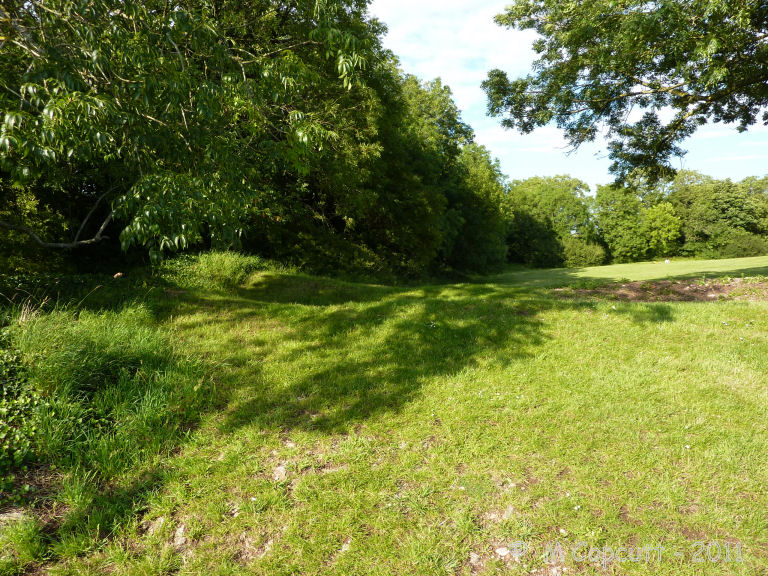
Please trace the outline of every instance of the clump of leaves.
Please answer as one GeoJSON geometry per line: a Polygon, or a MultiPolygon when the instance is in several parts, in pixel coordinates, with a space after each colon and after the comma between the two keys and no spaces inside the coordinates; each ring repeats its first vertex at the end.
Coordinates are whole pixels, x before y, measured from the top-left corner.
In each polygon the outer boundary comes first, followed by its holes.
{"type": "MultiPolygon", "coordinates": [[[[9,487],[13,484],[13,471],[22,467],[33,458],[35,437],[38,427],[39,411],[42,401],[39,395],[29,383],[20,354],[13,346],[8,326],[0,328],[0,485],[5,493],[10,493],[9,487]]],[[[5,316],[0,322],[7,323],[9,316],[5,316]]]]}

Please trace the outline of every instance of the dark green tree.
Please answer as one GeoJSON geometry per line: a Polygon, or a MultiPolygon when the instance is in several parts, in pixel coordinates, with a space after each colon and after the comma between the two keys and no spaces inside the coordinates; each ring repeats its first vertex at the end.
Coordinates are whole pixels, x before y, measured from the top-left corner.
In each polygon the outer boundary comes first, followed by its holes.
{"type": "Polygon", "coordinates": [[[513,215],[508,235],[512,260],[530,265],[551,267],[564,265],[573,267],[603,264],[606,254],[599,244],[599,238],[591,212],[592,198],[588,196],[589,188],[586,183],[568,176],[550,177],[536,177],[511,183],[507,200],[509,210],[513,215]]]}
{"type": "Polygon", "coordinates": [[[507,222],[504,216],[503,207],[506,195],[505,178],[501,171],[498,160],[493,159],[486,147],[475,144],[468,144],[463,147],[459,159],[459,181],[454,191],[449,196],[448,218],[452,225],[452,232],[446,239],[445,257],[446,263],[455,269],[482,272],[499,269],[506,260],[508,251],[506,243],[507,222]]]}
{"type": "Polygon", "coordinates": [[[634,189],[616,186],[599,186],[595,198],[595,219],[600,234],[607,246],[614,262],[629,262],[641,260],[647,256],[649,249],[649,241],[647,235],[647,228],[644,217],[644,208],[634,189]]]}
{"type": "Polygon", "coordinates": [[[69,218],[63,213],[70,236],[66,241],[45,241],[24,220],[2,220],[1,227],[26,234],[44,247],[69,248],[99,242],[113,219],[120,220],[122,246],[147,245],[153,255],[200,241],[205,236],[224,246],[238,241],[243,217],[277,171],[307,172],[313,153],[337,139],[333,121],[342,111],[307,107],[307,89],[319,78],[332,77],[348,89],[364,64],[371,34],[360,34],[364,5],[338,1],[298,2],[291,5],[181,2],[172,6],[166,2],[35,0],[5,2],[0,9],[0,40],[3,56],[0,72],[0,176],[12,190],[47,191],[57,207],[72,204],[83,207],[69,218]],[[247,13],[250,32],[233,32],[247,13]]]}
{"type": "MultiPolygon", "coordinates": [[[[768,231],[765,227],[766,209],[766,196],[754,179],[741,183],[735,183],[728,180],[719,180],[693,172],[684,171],[679,174],[670,185],[668,197],[682,221],[682,232],[684,241],[683,250],[685,254],[707,257],[720,257],[725,247],[733,242],[747,246],[752,245],[743,255],[753,255],[757,249],[753,247],[760,244],[749,239],[754,236],[764,235],[768,231]]],[[[730,256],[739,255],[738,246],[734,245],[727,249],[730,256]]]]}
{"type": "Polygon", "coordinates": [[[594,224],[591,219],[590,208],[589,186],[581,180],[561,175],[552,177],[535,177],[520,181],[514,181],[511,186],[511,194],[517,203],[528,207],[533,214],[542,219],[548,219],[552,224],[556,233],[561,236],[577,235],[586,240],[593,240],[595,236],[594,224]]]}

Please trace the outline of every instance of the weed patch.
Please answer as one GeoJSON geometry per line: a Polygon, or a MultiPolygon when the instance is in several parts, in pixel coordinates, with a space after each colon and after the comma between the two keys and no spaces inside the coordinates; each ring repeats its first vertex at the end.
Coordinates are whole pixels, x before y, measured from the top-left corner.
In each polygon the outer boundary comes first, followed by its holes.
{"type": "MultiPolygon", "coordinates": [[[[2,426],[15,434],[10,450],[2,443],[5,469],[18,469],[27,459],[36,462],[37,474],[16,473],[19,478],[31,479],[24,497],[38,509],[48,511],[45,531],[51,535],[47,554],[78,554],[93,547],[99,539],[107,537],[134,515],[148,494],[162,483],[163,472],[157,467],[158,459],[168,456],[197,421],[210,400],[211,386],[202,365],[178,353],[168,334],[161,331],[146,306],[137,305],[117,311],[98,311],[57,309],[48,313],[30,316],[6,329],[7,337],[18,350],[3,370],[12,376],[9,395],[23,385],[31,396],[15,393],[11,420],[4,421],[2,426]],[[55,477],[59,486],[54,492],[42,486],[55,477]],[[18,366],[23,366],[24,380],[17,378],[18,366]]],[[[21,567],[28,555],[12,553],[21,567]]],[[[7,476],[9,485],[15,476],[7,476]]]]}

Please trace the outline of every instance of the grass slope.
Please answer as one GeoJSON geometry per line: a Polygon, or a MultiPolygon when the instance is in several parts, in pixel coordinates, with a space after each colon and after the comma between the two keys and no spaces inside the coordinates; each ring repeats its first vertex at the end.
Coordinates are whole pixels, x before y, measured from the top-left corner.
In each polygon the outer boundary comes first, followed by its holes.
{"type": "Polygon", "coordinates": [[[200,414],[198,427],[155,466],[151,486],[132,499],[132,514],[122,513],[108,537],[93,529],[66,547],[50,547],[45,564],[52,574],[559,574],[716,574],[759,574],[768,570],[768,385],[768,304],[762,302],[636,303],[565,299],[543,287],[599,279],[646,279],[671,275],[736,274],[768,268],[768,258],[730,261],[626,265],[576,271],[514,272],[483,283],[397,288],[349,283],[272,270],[239,275],[240,285],[218,281],[205,289],[201,276],[227,267],[223,261],[173,278],[174,286],[152,290],[143,303],[154,310],[157,326],[187,354],[208,368],[221,409],[200,414]],[[664,546],[664,552],[639,562],[574,561],[568,548],[582,542],[597,548],[664,546]],[[715,542],[733,561],[696,562],[700,541],[715,542]],[[565,556],[547,564],[543,558],[548,542],[562,544],[565,556]],[[515,561],[505,549],[524,541],[528,552],[515,561]]]}

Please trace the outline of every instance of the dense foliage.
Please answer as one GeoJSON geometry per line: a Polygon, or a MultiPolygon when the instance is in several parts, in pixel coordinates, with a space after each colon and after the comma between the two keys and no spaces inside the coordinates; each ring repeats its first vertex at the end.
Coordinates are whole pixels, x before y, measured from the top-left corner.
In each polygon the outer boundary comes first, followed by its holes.
{"type": "Polygon", "coordinates": [[[598,0],[590,2],[553,0],[516,0],[496,20],[501,26],[535,31],[540,35],[533,47],[539,56],[532,75],[512,80],[501,70],[492,70],[484,85],[489,97],[489,109],[494,115],[504,115],[503,125],[526,132],[555,121],[573,145],[594,140],[604,126],[608,129],[613,172],[622,180],[637,167],[644,167],[653,177],[671,173],[670,158],[683,153],[678,144],[707,121],[734,123],[742,131],[759,121],[768,124],[768,58],[768,9],[765,2],[744,2],[740,0],[658,0],[598,0]],[[642,109],[643,115],[629,114],[642,109]]]}
{"type": "Polygon", "coordinates": [[[534,178],[512,182],[507,200],[513,217],[509,227],[508,238],[510,249],[510,259],[530,266],[543,267],[567,266],[572,267],[599,265],[606,261],[605,249],[598,243],[598,236],[591,210],[591,199],[588,185],[576,179],[565,176],[534,178]]]}
{"type": "MultiPolygon", "coordinates": [[[[484,272],[500,268],[507,260],[534,266],[580,266],[678,255],[721,256],[765,252],[764,179],[734,184],[683,173],[673,184],[658,184],[652,169],[640,178],[621,167],[622,186],[601,188],[594,198],[585,183],[565,176],[508,182],[487,150],[478,144],[442,81],[422,81],[401,71],[395,57],[381,47],[382,24],[368,16],[366,0],[298,0],[290,3],[180,0],[176,2],[39,0],[6,2],[0,9],[0,232],[0,266],[10,270],[51,265],[37,256],[41,248],[77,249],[75,261],[92,252],[148,251],[153,260],[182,249],[242,246],[251,253],[321,272],[362,274],[388,278],[450,272],[484,272]]],[[[498,75],[486,84],[496,112],[507,110],[524,131],[557,118],[575,143],[592,137],[599,122],[613,123],[634,103],[674,106],[684,97],[665,89],[664,68],[695,51],[689,44],[659,61],[654,55],[666,45],[642,52],[636,62],[657,94],[613,94],[625,84],[606,88],[603,75],[576,89],[567,85],[591,59],[606,54],[597,29],[588,27],[589,19],[608,10],[620,38],[634,23],[647,42],[688,16],[664,3],[647,12],[628,4],[619,15],[600,3],[587,6],[518,2],[500,20],[503,24],[542,29],[540,75],[510,84],[498,75]],[[594,37],[573,55],[572,44],[590,31],[594,37]],[[611,96],[605,109],[588,108],[606,92],[611,96]],[[562,16],[568,25],[551,27],[562,16]]],[[[655,124],[646,118],[638,126],[613,126],[619,135],[653,144],[655,158],[666,158],[658,137],[673,142],[703,115],[749,124],[751,116],[734,108],[733,97],[752,110],[759,102],[759,85],[750,100],[735,93],[685,118],[681,126],[655,124]],[[643,131],[652,124],[661,131],[655,137],[643,131]]],[[[734,13],[749,24],[721,50],[749,43],[763,16],[745,9],[734,13]]],[[[688,90],[694,91],[697,66],[710,66],[719,56],[715,49],[689,70],[688,90]]],[[[743,66],[737,74],[758,74],[761,65],[743,66]]],[[[686,11],[715,10],[693,3],[686,11]]],[[[593,70],[610,71],[610,61],[593,70]]]]}
{"type": "Polygon", "coordinates": [[[444,268],[486,270],[502,264],[506,252],[500,202],[504,183],[497,166],[485,150],[472,144],[472,130],[462,122],[449,89],[438,81],[424,83],[399,71],[392,55],[380,47],[381,24],[368,18],[363,0],[303,0],[286,4],[270,2],[140,2],[49,0],[5,4],[0,15],[4,59],[0,68],[0,188],[0,225],[7,245],[19,250],[29,237],[44,248],[76,248],[119,234],[123,250],[138,245],[147,247],[152,257],[194,245],[234,246],[242,243],[259,254],[280,257],[317,270],[348,268],[413,275],[444,268]]]}
{"type": "Polygon", "coordinates": [[[506,253],[501,203],[504,192],[504,177],[487,150],[473,143],[473,130],[461,120],[450,90],[439,81],[423,82],[412,76],[401,74],[389,60],[370,73],[364,95],[371,107],[364,128],[357,132],[358,137],[369,132],[371,139],[354,150],[329,148],[318,159],[318,167],[288,186],[293,190],[289,199],[282,195],[265,198],[263,209],[276,217],[266,218],[257,213],[248,226],[245,245],[250,250],[319,271],[357,270],[412,275],[445,269],[488,270],[503,264],[506,253]]]}
{"type": "MultiPolygon", "coordinates": [[[[0,106],[5,116],[0,133],[0,158],[6,190],[19,185],[39,203],[61,215],[61,227],[70,230],[69,241],[50,244],[67,248],[101,240],[112,219],[119,219],[123,248],[142,243],[155,254],[165,249],[180,249],[205,237],[216,243],[232,244],[242,230],[242,215],[268,184],[267,176],[287,170],[306,172],[310,154],[335,137],[333,118],[344,111],[328,109],[329,98],[320,99],[320,109],[313,109],[313,94],[332,78],[338,95],[354,82],[372,40],[370,32],[360,24],[362,7],[350,2],[301,2],[296,6],[252,3],[138,2],[49,0],[5,3],[2,12],[3,62],[0,72],[0,106]],[[247,14],[249,27],[241,26],[247,14]]],[[[5,223],[5,227],[31,233],[24,221],[5,223]]]]}
{"type": "Polygon", "coordinates": [[[684,170],[668,183],[653,186],[640,182],[624,187],[602,187],[597,190],[595,215],[596,224],[615,261],[634,261],[642,259],[675,256],[708,258],[753,256],[768,253],[768,178],[749,178],[737,183],[727,180],[719,180],[684,170]]]}
{"type": "Polygon", "coordinates": [[[33,451],[33,445],[38,420],[37,413],[41,405],[39,396],[29,383],[21,356],[12,343],[9,328],[2,325],[5,319],[0,317],[0,492],[7,491],[6,484],[12,480],[9,471],[23,465],[33,451]]]}
{"type": "Polygon", "coordinates": [[[672,180],[652,185],[647,180],[635,179],[622,186],[600,186],[594,196],[586,195],[586,184],[567,177],[537,178],[512,182],[508,197],[513,216],[508,233],[510,259],[531,266],[543,267],[563,265],[573,267],[604,264],[609,257],[614,263],[673,257],[721,258],[754,256],[768,253],[768,178],[748,178],[740,182],[714,179],[694,172],[682,171],[672,180]]]}

